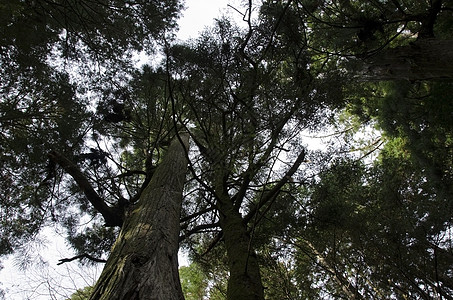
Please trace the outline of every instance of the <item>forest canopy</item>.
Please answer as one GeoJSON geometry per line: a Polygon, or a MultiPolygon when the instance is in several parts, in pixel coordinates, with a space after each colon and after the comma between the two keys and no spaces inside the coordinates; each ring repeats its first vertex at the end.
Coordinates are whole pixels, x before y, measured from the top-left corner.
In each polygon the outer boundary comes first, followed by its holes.
{"type": "Polygon", "coordinates": [[[453,191],[453,51],[453,0],[411,1],[320,1],[316,0],[242,1],[242,5],[228,7],[238,17],[220,16],[196,38],[185,41],[176,40],[177,21],[184,8],[180,1],[30,1],[10,0],[1,4],[0,80],[0,255],[20,254],[26,260],[28,247],[43,230],[52,228],[64,234],[76,257],[60,259],[62,264],[105,264],[97,283],[72,295],[78,299],[409,299],[453,299],[452,195],[453,191]],[[186,250],[191,264],[178,270],[178,249],[186,250]],[[138,66],[133,61],[138,53],[147,53],[151,63],[138,66]]]}

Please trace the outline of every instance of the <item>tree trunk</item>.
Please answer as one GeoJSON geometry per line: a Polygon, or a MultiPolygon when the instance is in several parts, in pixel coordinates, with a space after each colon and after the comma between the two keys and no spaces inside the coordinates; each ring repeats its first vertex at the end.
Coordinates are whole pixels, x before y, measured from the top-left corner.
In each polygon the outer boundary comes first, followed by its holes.
{"type": "Polygon", "coordinates": [[[176,137],[171,144],[165,157],[156,170],[148,186],[143,192],[139,201],[126,217],[118,238],[113,247],[107,262],[91,296],[90,300],[146,300],[150,299],[163,300],[184,299],[180,283],[178,269],[178,242],[180,227],[179,223],[182,200],[182,194],[187,167],[186,149],[188,148],[188,135],[185,134],[181,136],[184,146],[176,137]]]}
{"type": "MultiPolygon", "coordinates": [[[[357,76],[359,80],[369,81],[394,80],[407,80],[411,81],[430,80],[453,80],[453,40],[425,39],[420,39],[410,45],[391,48],[381,51],[365,60],[364,63],[357,61],[350,62],[352,66],[358,64],[359,73],[357,76]]],[[[352,68],[357,69],[357,66],[352,68]]]]}
{"type": "Polygon", "coordinates": [[[246,226],[239,212],[234,206],[229,196],[220,197],[218,205],[220,214],[220,224],[224,234],[224,239],[227,252],[228,261],[230,274],[227,289],[227,300],[264,300],[264,295],[263,288],[258,261],[255,253],[251,245],[251,239],[246,226]]]}

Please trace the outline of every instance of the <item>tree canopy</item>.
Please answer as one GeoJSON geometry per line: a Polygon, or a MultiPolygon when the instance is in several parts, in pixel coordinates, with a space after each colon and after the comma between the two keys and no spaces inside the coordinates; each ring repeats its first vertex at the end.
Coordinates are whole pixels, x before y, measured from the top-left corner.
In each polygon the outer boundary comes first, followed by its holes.
{"type": "Polygon", "coordinates": [[[92,299],[171,297],[191,299],[446,299],[453,298],[451,221],[452,211],[452,63],[451,43],[453,2],[445,0],[421,1],[245,1],[242,7],[230,7],[242,17],[240,22],[221,16],[197,38],[182,42],[174,39],[174,28],[183,5],[178,1],[8,1],[0,6],[1,20],[0,145],[1,177],[0,254],[26,253],[26,247],[44,227],[53,226],[66,232],[67,240],[78,256],[60,262],[107,263],[97,285],[72,297],[85,297],[88,290],[92,299]],[[162,58],[158,63],[135,67],[132,56],[141,51],[162,58]],[[192,264],[176,273],[178,248],[186,249],[192,264]],[[316,150],[312,136],[325,136],[329,143],[316,150]]]}

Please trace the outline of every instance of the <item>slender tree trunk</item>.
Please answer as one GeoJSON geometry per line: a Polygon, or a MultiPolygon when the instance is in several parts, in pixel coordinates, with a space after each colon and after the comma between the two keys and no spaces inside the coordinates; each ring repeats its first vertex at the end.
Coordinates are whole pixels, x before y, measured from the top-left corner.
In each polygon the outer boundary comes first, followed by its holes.
{"type": "Polygon", "coordinates": [[[143,192],[139,201],[126,217],[118,238],[113,247],[108,260],[91,296],[90,300],[146,300],[150,299],[163,300],[184,299],[180,283],[178,269],[178,242],[180,227],[179,223],[183,189],[187,167],[186,151],[188,144],[188,135],[184,133],[181,137],[184,144],[183,146],[176,137],[171,144],[165,157],[156,170],[148,186],[143,192]]]}
{"type": "Polygon", "coordinates": [[[224,234],[224,239],[226,247],[230,274],[227,289],[227,300],[264,300],[264,295],[262,282],[260,274],[260,269],[256,255],[251,245],[251,240],[245,224],[239,211],[234,206],[231,198],[225,195],[219,197],[218,203],[220,214],[220,224],[224,234]]]}

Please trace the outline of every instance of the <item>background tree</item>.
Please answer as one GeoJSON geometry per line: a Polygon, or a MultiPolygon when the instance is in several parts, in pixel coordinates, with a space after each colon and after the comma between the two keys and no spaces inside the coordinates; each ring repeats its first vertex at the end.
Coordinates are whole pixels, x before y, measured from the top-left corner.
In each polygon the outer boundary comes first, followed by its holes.
{"type": "Polygon", "coordinates": [[[203,35],[191,45],[174,46],[169,49],[168,73],[175,77],[174,96],[178,103],[185,102],[189,121],[187,127],[201,155],[192,168],[195,174],[194,197],[185,207],[198,207],[197,211],[183,213],[185,240],[190,234],[216,231],[213,238],[204,248],[208,251],[222,239],[227,254],[229,270],[228,299],[263,299],[263,291],[258,260],[256,256],[254,231],[276,201],[283,186],[288,183],[305,159],[305,152],[297,136],[303,128],[316,128],[316,122],[323,117],[328,105],[339,105],[335,101],[339,97],[329,98],[337,90],[320,88],[319,93],[310,92],[324,80],[315,81],[308,67],[308,60],[304,49],[305,45],[298,40],[286,39],[293,44],[283,46],[274,38],[267,20],[252,25],[253,20],[249,19],[249,27],[243,34],[228,20],[220,19],[212,30],[203,35]],[[282,158],[287,165],[277,172],[273,166],[282,158]],[[294,153],[284,159],[284,151],[294,153]]]}
{"type": "Polygon", "coordinates": [[[193,263],[188,266],[184,266],[179,269],[181,281],[182,289],[186,300],[204,299],[207,295],[208,281],[205,275],[199,268],[196,264],[193,263]]]}
{"type": "MultiPolygon", "coordinates": [[[[360,298],[373,297],[384,298],[390,295],[401,294],[406,297],[430,297],[438,292],[442,295],[448,294],[438,287],[436,292],[436,284],[431,284],[424,286],[415,283],[420,281],[433,282],[426,274],[434,271],[428,271],[421,266],[425,263],[431,266],[433,265],[432,261],[427,263],[433,257],[426,254],[434,250],[427,248],[414,255],[420,255],[424,261],[416,263],[419,266],[408,274],[397,270],[410,261],[406,259],[412,255],[406,254],[395,260],[389,255],[389,265],[381,268],[391,272],[395,272],[395,283],[392,283],[390,288],[386,285],[379,288],[375,288],[386,282],[381,279],[373,278],[372,282],[368,273],[372,273],[375,266],[384,262],[377,258],[368,260],[369,268],[364,267],[364,253],[367,251],[362,248],[365,242],[362,239],[373,236],[372,231],[380,232],[382,230],[387,233],[375,240],[385,240],[386,245],[389,245],[388,249],[392,252],[407,248],[408,253],[416,253],[415,247],[413,248],[404,243],[406,235],[411,236],[422,244],[430,240],[436,239],[439,235],[444,236],[443,230],[448,230],[448,224],[432,236],[419,236],[419,233],[409,225],[423,218],[419,215],[407,214],[411,209],[407,207],[408,203],[398,207],[385,208],[389,204],[382,204],[381,201],[387,201],[388,193],[402,194],[398,196],[406,200],[410,193],[401,193],[402,190],[413,190],[412,184],[416,185],[423,181],[423,175],[417,180],[408,182],[405,176],[415,176],[412,172],[418,172],[416,168],[411,170],[412,167],[404,171],[408,173],[398,175],[402,181],[394,184],[387,183],[388,189],[381,186],[382,182],[389,180],[386,176],[382,178],[378,176],[377,183],[373,183],[376,172],[388,172],[393,168],[386,164],[380,165],[377,161],[376,168],[359,172],[366,180],[359,177],[351,178],[351,185],[350,190],[346,188],[344,180],[350,176],[349,173],[356,174],[361,167],[356,167],[352,168],[353,165],[346,164],[346,169],[339,173],[337,181],[326,183],[328,187],[334,189],[326,194],[323,192],[319,197],[317,192],[307,199],[311,199],[308,203],[300,200],[301,205],[300,210],[308,212],[305,214],[300,213],[298,222],[293,223],[295,228],[299,227],[306,228],[306,232],[302,231],[304,243],[292,243],[290,238],[290,249],[300,248],[303,255],[300,261],[309,261],[320,267],[319,273],[310,275],[304,274],[294,275],[304,279],[306,284],[302,285],[308,287],[302,293],[309,298],[316,295],[322,298],[328,295],[333,295],[337,297],[354,298],[360,298]],[[366,201],[364,195],[369,195],[369,188],[374,191],[377,195],[384,195],[377,198],[371,197],[378,203],[375,212],[372,208],[368,211],[362,201],[366,201]],[[389,224],[385,222],[371,217],[387,212],[393,212],[398,211],[402,217],[397,217],[393,214],[386,217],[389,220],[397,219],[402,221],[389,221],[389,224]],[[310,227],[318,223],[313,221],[333,223],[333,232],[321,226],[321,229],[315,226],[313,236],[309,238],[310,227]],[[370,232],[361,232],[356,228],[364,225],[360,221],[364,219],[371,219],[370,232]],[[329,204],[330,195],[337,196],[346,193],[345,199],[341,197],[329,204]],[[341,229],[345,222],[353,224],[345,231],[341,229]],[[327,240],[323,240],[319,234],[322,229],[327,235],[327,240]],[[325,273],[329,274],[331,282],[321,281],[321,278],[325,278],[325,273]],[[320,210],[320,215],[314,215],[313,207],[320,210]],[[332,247],[331,252],[326,253],[326,246],[332,247]],[[357,239],[361,240],[359,244],[350,244],[357,239]],[[358,214],[356,206],[360,207],[359,212],[364,211],[364,214],[358,214]],[[314,245],[314,241],[322,243],[319,247],[314,245]],[[339,251],[344,251],[344,253],[349,253],[340,256],[339,251]],[[304,222],[308,222],[311,225],[308,228],[304,222]],[[344,241],[337,236],[345,236],[344,241]],[[352,257],[357,258],[357,261],[347,258],[352,257]],[[393,228],[389,233],[387,227],[393,228]],[[318,283],[317,289],[312,287],[318,283]],[[380,189],[378,193],[373,189],[380,189]],[[352,202],[349,202],[353,199],[357,199],[352,202]],[[320,216],[324,217],[319,221],[320,216]],[[346,261],[339,261],[344,258],[346,261]],[[384,212],[379,212],[381,208],[384,212]],[[403,241],[403,243],[393,241],[403,241]],[[381,230],[380,226],[384,226],[381,230]],[[352,196],[348,193],[353,193],[352,196]]],[[[280,26],[269,26],[266,28],[273,28],[277,32],[281,33],[279,41],[284,41],[285,34],[288,36],[297,36],[301,31],[292,32],[289,28],[298,28],[290,20],[297,20],[282,14],[287,12],[291,2],[288,2],[288,6],[275,4],[279,9],[272,20],[281,21],[280,25],[288,22],[286,27],[281,26],[287,30],[279,32],[280,26]]],[[[322,66],[335,66],[337,60],[331,58],[333,55],[326,52],[323,53],[318,51],[318,55],[310,56],[319,58],[322,66]]],[[[429,201],[429,195],[434,195],[434,191],[432,187],[424,186],[427,195],[421,196],[416,202],[422,206],[426,206],[422,202],[429,201]]],[[[406,118],[405,120],[401,119],[402,127],[411,128],[415,125],[407,124],[407,117],[407,110],[402,110],[398,112],[406,118]]],[[[427,214],[437,215],[438,206],[434,206],[432,211],[425,209],[420,209],[417,211],[423,211],[427,214]]],[[[395,123],[393,116],[389,114],[387,119],[391,122],[395,123]]],[[[405,101],[401,102],[402,98],[395,98],[404,106],[408,105],[405,101]]],[[[287,242],[288,236],[283,235],[279,237],[287,242]]],[[[314,62],[309,65],[314,68],[320,65],[314,62]]],[[[372,103],[370,99],[362,99],[362,102],[372,103]]],[[[441,122],[437,125],[443,128],[447,125],[441,122]]],[[[312,270],[313,265],[304,269],[305,271],[312,270]]],[[[253,66],[253,60],[249,55],[248,60],[253,66]]],[[[449,128],[445,131],[441,130],[444,135],[449,133],[449,128]]],[[[449,166],[449,162],[444,160],[445,166],[449,166]]],[[[441,223],[447,220],[446,218],[441,218],[441,223]]],[[[327,161],[326,168],[332,163],[327,161]]],[[[207,229],[200,225],[199,229],[207,229]]],[[[439,269],[435,268],[439,277],[439,269]]],[[[385,108],[381,107],[377,110],[380,111],[385,108]]],[[[373,249],[370,243],[368,249],[373,249]]],[[[373,253],[378,253],[375,247],[373,253]]],[[[253,49],[261,49],[263,48],[257,47],[253,49]]],[[[333,43],[338,40],[332,39],[333,43]]],[[[424,72],[429,73],[425,68],[424,72]]],[[[333,169],[332,172],[338,172],[333,169]]],[[[373,207],[374,203],[369,205],[373,207]]],[[[327,68],[324,70],[331,70],[327,68]]]]}
{"type": "MultiPolygon", "coordinates": [[[[301,274],[295,276],[304,288],[304,297],[311,299],[328,297],[341,298],[372,298],[385,299],[393,296],[415,298],[450,297],[449,284],[440,281],[448,282],[448,267],[451,263],[449,242],[450,222],[450,197],[449,170],[451,166],[449,138],[451,130],[449,121],[443,115],[451,111],[446,104],[449,84],[426,82],[411,83],[407,80],[378,85],[364,84],[365,89],[360,91],[356,98],[354,88],[347,88],[346,96],[357,99],[352,102],[355,111],[362,116],[361,122],[369,122],[375,115],[381,127],[391,138],[374,167],[364,168],[348,162],[335,163],[322,172],[319,184],[317,179],[312,183],[313,191],[300,200],[301,206],[298,222],[292,223],[300,234],[283,236],[297,252],[296,265],[301,274]],[[420,257],[420,261],[414,262],[413,257],[420,257]],[[373,277],[381,272],[382,276],[373,277]],[[392,278],[388,283],[389,273],[392,278]],[[385,249],[379,248],[383,243],[385,249]],[[444,253],[442,257],[436,255],[444,253]]],[[[331,53],[319,51],[325,57],[342,56],[345,52],[331,53]]],[[[448,36],[449,30],[437,34],[441,36],[448,36]]],[[[337,32],[336,28],[326,27],[327,31],[337,32]]],[[[428,69],[421,68],[417,70],[429,74],[428,69]]],[[[448,67],[438,69],[448,73],[448,67]]],[[[322,33],[319,29],[314,35],[322,33]]],[[[330,42],[339,42],[332,38],[330,42]]]]}
{"type": "Polygon", "coordinates": [[[68,300],[88,300],[92,292],[93,288],[94,287],[85,287],[85,288],[77,290],[74,294],[72,294],[70,299],[68,300]]]}
{"type": "Polygon", "coordinates": [[[303,32],[307,42],[307,46],[320,56],[336,60],[337,56],[344,57],[338,63],[348,68],[350,72],[355,73],[360,80],[434,80],[451,79],[452,72],[450,68],[452,59],[450,50],[451,46],[451,2],[443,0],[429,1],[387,1],[383,2],[373,1],[340,1],[334,2],[324,1],[298,0],[284,2],[266,1],[262,8],[266,14],[285,23],[293,25],[293,31],[303,32]]]}

